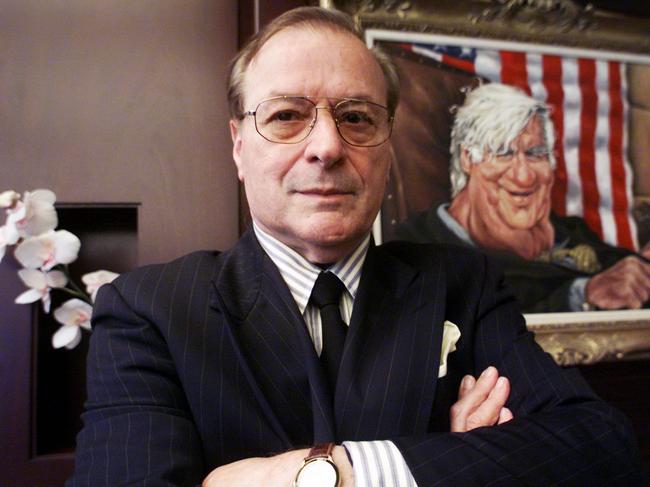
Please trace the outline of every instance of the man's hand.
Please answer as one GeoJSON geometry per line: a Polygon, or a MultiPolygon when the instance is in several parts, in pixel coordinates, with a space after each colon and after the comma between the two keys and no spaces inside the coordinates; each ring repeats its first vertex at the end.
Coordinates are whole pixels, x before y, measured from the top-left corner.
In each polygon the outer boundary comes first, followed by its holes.
{"type": "MultiPolygon", "coordinates": [[[[635,256],[630,256],[621,260],[608,269],[592,277],[587,283],[585,291],[587,302],[601,309],[619,309],[623,308],[636,309],[641,308],[650,296],[650,263],[646,262],[635,256]]],[[[649,254],[646,258],[650,258],[650,247],[646,246],[642,251],[641,255],[649,254]]]]}
{"type": "MultiPolygon", "coordinates": [[[[205,479],[202,484],[203,487],[248,487],[253,486],[276,487],[291,487],[304,458],[308,455],[309,449],[294,450],[270,457],[257,457],[240,460],[214,469],[205,479]]],[[[335,446],[332,452],[332,457],[339,470],[341,481],[341,487],[354,487],[354,481],[353,470],[343,446],[335,446]]]]}
{"type": "Polygon", "coordinates": [[[451,432],[466,432],[479,427],[505,423],[513,418],[513,414],[505,405],[510,393],[510,385],[507,377],[500,377],[496,368],[489,366],[477,380],[470,375],[465,376],[461,382],[459,390],[459,399],[452,407],[450,411],[451,432]]]}

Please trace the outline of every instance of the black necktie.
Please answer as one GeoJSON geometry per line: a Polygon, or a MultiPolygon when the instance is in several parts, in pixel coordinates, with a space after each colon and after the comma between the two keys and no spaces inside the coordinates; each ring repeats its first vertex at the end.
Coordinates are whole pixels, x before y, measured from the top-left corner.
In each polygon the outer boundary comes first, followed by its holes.
{"type": "Polygon", "coordinates": [[[320,359],[325,370],[332,393],[334,393],[338,369],[342,354],[347,328],[340,315],[339,304],[345,286],[336,275],[329,272],[320,272],[311,293],[310,302],[319,308],[322,324],[323,345],[320,359]]]}

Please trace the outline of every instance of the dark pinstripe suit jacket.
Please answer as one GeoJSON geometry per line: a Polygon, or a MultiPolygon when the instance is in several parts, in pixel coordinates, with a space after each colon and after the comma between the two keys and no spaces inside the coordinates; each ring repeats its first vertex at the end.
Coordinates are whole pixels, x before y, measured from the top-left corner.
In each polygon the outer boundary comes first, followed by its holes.
{"type": "Polygon", "coordinates": [[[637,485],[641,483],[633,441],[624,419],[597,398],[574,371],[560,369],[536,344],[486,258],[457,248],[397,243],[371,248],[367,257],[347,338],[335,395],[331,397],[302,318],[277,269],[261,249],[250,232],[231,250],[221,254],[199,251],[165,265],[145,267],[125,275],[101,290],[95,307],[94,326],[88,362],[88,396],[83,429],[78,438],[75,475],[67,485],[195,485],[214,467],[246,457],[264,455],[324,440],[392,439],[402,452],[419,486],[522,485],[637,485]],[[461,434],[449,434],[448,414],[463,374],[476,374],[492,363],[511,380],[512,392],[508,404],[517,418],[506,425],[461,434]],[[437,380],[443,321],[452,320],[462,332],[457,351],[450,355],[448,376],[437,380]]]}

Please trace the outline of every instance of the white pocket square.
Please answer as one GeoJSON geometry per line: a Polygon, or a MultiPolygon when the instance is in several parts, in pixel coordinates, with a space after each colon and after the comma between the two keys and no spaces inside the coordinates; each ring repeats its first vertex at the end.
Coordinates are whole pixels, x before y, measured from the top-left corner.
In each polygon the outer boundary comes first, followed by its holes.
{"type": "Polygon", "coordinates": [[[455,324],[447,320],[444,323],[439,369],[438,374],[438,378],[444,377],[447,373],[447,359],[448,355],[456,350],[456,343],[461,335],[459,328],[455,324]]]}

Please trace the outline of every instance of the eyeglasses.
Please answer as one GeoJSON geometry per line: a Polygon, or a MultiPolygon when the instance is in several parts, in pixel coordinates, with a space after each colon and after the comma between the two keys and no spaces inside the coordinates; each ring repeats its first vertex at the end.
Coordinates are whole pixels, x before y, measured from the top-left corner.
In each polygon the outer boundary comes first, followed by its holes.
{"type": "Polygon", "coordinates": [[[255,110],[245,112],[242,117],[247,116],[254,116],[256,131],[268,141],[276,143],[291,144],[300,142],[308,137],[316,123],[319,109],[324,109],[330,111],[334,120],[339,134],[346,143],[355,146],[370,147],[380,145],[389,138],[392,130],[393,117],[389,115],[388,109],[381,105],[367,101],[354,99],[342,99],[333,106],[318,106],[309,97],[287,96],[278,96],[260,102],[255,110]]]}
{"type": "Polygon", "coordinates": [[[505,148],[493,153],[494,159],[498,162],[511,164],[514,160],[522,155],[527,162],[549,162],[550,154],[548,147],[545,145],[536,146],[522,149],[505,148]]]}

